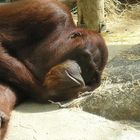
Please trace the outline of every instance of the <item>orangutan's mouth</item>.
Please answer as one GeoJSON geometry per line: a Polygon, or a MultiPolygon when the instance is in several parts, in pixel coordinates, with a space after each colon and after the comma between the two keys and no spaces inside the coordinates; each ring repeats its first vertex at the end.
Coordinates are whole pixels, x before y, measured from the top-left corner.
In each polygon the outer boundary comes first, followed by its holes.
{"type": "Polygon", "coordinates": [[[79,86],[80,87],[85,86],[85,82],[84,82],[83,78],[80,73],[76,75],[72,74],[68,71],[66,69],[65,73],[66,71],[66,74],[73,83],[75,86],[79,86]]]}

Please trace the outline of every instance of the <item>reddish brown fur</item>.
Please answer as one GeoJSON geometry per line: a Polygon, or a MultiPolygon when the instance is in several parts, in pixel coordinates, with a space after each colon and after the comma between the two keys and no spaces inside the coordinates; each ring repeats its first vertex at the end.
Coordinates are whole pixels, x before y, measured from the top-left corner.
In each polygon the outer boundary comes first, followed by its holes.
{"type": "Polygon", "coordinates": [[[106,46],[101,36],[97,33],[89,30],[78,28],[75,26],[70,13],[67,7],[60,3],[54,0],[24,0],[10,4],[6,4],[0,5],[0,123],[2,126],[0,129],[1,137],[4,136],[8,121],[4,122],[9,115],[11,110],[16,103],[19,102],[25,98],[30,98],[36,101],[42,102],[44,103],[51,99],[52,95],[50,88],[53,89],[54,96],[53,97],[54,100],[61,100],[78,97],[77,96],[78,91],[85,89],[86,90],[92,90],[96,88],[100,85],[100,77],[103,70],[107,61],[108,54],[106,46]],[[73,74],[74,76],[77,71],[79,75],[79,77],[82,76],[85,82],[85,86],[75,87],[75,86],[67,88],[71,88],[71,92],[66,92],[67,90],[64,86],[69,79],[70,81],[69,77],[65,76],[64,72],[69,68],[72,70],[69,66],[75,67],[73,74]],[[62,75],[57,75],[55,80],[51,77],[60,72],[62,75]],[[69,63],[65,60],[73,60],[77,63],[69,63]],[[60,84],[62,84],[61,93],[58,87],[60,84]],[[77,66],[80,66],[82,73],[79,72],[77,66]],[[64,81],[61,83],[59,78],[64,78],[64,81]],[[54,71],[50,74],[49,74],[54,68],[54,71]],[[48,83],[50,79],[52,84],[48,83]],[[59,83],[54,85],[54,82],[59,83]],[[4,90],[5,87],[9,90],[4,90]],[[68,65],[66,68],[66,62],[68,65]]]}

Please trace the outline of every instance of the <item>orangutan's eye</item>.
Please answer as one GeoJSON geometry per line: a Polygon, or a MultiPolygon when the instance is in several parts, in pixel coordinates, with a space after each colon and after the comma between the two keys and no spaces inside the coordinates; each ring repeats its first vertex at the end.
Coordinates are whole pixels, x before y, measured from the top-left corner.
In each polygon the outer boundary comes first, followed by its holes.
{"type": "Polygon", "coordinates": [[[71,34],[69,38],[73,39],[77,37],[80,37],[81,35],[81,33],[79,32],[75,32],[71,34]]]}

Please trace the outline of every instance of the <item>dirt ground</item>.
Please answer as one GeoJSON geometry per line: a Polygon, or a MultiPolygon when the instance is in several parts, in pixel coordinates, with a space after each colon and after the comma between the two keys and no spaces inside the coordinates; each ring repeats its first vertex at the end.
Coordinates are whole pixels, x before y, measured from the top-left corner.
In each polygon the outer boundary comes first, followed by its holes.
{"type": "Polygon", "coordinates": [[[138,11],[135,11],[127,12],[124,16],[113,19],[115,20],[111,19],[111,20],[107,22],[107,31],[104,33],[102,33],[105,40],[109,49],[109,60],[116,54],[121,52],[122,51],[127,49],[137,44],[140,44],[140,4],[138,7],[138,11]],[[138,12],[139,10],[139,14],[135,14],[138,12]]]}
{"type": "Polygon", "coordinates": [[[105,33],[103,33],[103,37],[104,36],[107,43],[107,44],[120,45],[130,45],[139,44],[140,42],[140,5],[137,5],[137,6],[129,11],[130,10],[126,10],[121,16],[121,14],[114,17],[113,16],[111,17],[106,18],[106,24],[107,28],[105,33]]]}
{"type": "Polygon", "coordinates": [[[109,60],[113,58],[113,56],[114,56],[122,51],[123,51],[137,44],[140,44],[140,17],[135,19],[129,18],[127,20],[124,18],[114,20],[116,21],[112,21],[108,23],[107,24],[107,32],[103,33],[102,33],[108,47],[109,53],[109,60]]]}
{"type": "Polygon", "coordinates": [[[109,28],[107,33],[103,33],[104,36],[107,43],[107,44],[120,45],[132,45],[140,43],[140,16],[139,19],[127,19],[127,20],[126,22],[125,18],[119,19],[113,22],[113,21],[107,24],[108,28],[109,28]],[[117,24],[115,23],[116,21],[117,23],[117,24]]]}

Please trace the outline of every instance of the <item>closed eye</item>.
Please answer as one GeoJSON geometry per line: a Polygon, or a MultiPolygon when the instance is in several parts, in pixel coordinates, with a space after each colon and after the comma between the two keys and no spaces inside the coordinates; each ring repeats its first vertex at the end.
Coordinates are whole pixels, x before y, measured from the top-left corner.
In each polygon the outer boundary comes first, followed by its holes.
{"type": "Polygon", "coordinates": [[[68,37],[72,39],[73,39],[77,37],[80,37],[81,35],[81,33],[79,32],[75,32],[73,33],[68,37]]]}

